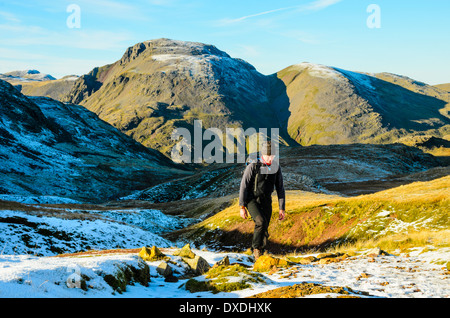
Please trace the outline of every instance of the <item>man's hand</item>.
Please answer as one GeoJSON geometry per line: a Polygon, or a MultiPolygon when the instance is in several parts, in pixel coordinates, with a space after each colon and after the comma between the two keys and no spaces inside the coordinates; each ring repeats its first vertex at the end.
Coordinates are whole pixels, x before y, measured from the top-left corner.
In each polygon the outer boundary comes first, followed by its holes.
{"type": "Polygon", "coordinates": [[[285,210],[280,210],[279,213],[279,220],[281,221],[285,219],[285,210]]]}
{"type": "Polygon", "coordinates": [[[241,207],[240,210],[240,215],[243,219],[247,219],[248,217],[248,213],[245,207],[241,207]]]}

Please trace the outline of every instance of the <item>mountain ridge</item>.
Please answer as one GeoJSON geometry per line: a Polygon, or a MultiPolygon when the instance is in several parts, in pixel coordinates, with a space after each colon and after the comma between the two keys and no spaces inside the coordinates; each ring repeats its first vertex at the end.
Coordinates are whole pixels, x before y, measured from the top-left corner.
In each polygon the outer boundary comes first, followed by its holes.
{"type": "Polygon", "coordinates": [[[134,191],[137,187],[142,189],[188,172],[182,170],[170,160],[158,152],[143,146],[105,122],[100,120],[98,116],[79,105],[65,104],[46,97],[26,97],[8,83],[0,80],[0,114],[2,119],[0,123],[0,172],[3,176],[0,181],[0,190],[3,199],[7,199],[8,195],[28,197],[53,196],[83,201],[98,202],[134,191]]]}
{"type": "Polygon", "coordinates": [[[23,82],[45,81],[50,81],[55,80],[57,79],[49,74],[43,74],[37,70],[35,70],[29,69],[31,70],[13,71],[1,74],[0,75],[0,79],[5,80],[23,82]]]}
{"type": "Polygon", "coordinates": [[[74,88],[65,101],[78,102],[135,139],[148,147],[157,149],[168,154],[174,143],[170,138],[171,132],[177,127],[189,128],[192,132],[194,119],[203,120],[203,128],[213,127],[225,130],[226,127],[273,127],[272,119],[275,115],[269,106],[268,91],[268,79],[249,64],[239,59],[233,59],[227,54],[210,45],[161,39],[137,44],[126,51],[122,58],[114,63],[92,71],[88,76],[79,80],[78,85],[82,89],[74,88]]]}
{"type": "Polygon", "coordinates": [[[349,71],[340,68],[305,62],[289,66],[271,75],[264,75],[258,72],[254,66],[241,59],[233,58],[213,45],[162,38],[138,43],[128,48],[119,60],[111,64],[97,67],[74,82],[69,91],[59,97],[60,101],[83,105],[101,118],[147,147],[159,150],[168,157],[174,144],[169,135],[177,128],[188,128],[192,133],[194,120],[202,120],[204,129],[213,127],[222,129],[226,127],[259,128],[278,128],[281,133],[281,142],[286,145],[297,145],[363,143],[390,143],[414,140],[417,136],[450,140],[450,99],[448,93],[439,88],[415,80],[405,76],[389,73],[369,73],[349,71]]]}

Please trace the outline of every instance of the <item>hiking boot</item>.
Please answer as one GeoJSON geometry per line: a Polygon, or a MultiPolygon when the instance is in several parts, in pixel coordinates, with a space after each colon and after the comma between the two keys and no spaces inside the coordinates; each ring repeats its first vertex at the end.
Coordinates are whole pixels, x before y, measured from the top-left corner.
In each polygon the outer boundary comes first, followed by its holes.
{"type": "Polygon", "coordinates": [[[255,261],[256,263],[256,261],[262,254],[260,250],[258,249],[254,249],[253,252],[254,257],[255,261]]]}

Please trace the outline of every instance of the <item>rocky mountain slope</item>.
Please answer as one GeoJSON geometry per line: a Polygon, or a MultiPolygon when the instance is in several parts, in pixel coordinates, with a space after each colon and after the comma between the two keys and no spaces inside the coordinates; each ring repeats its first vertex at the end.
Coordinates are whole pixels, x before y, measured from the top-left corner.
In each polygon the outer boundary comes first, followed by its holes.
{"type": "Polygon", "coordinates": [[[445,83],[447,84],[440,84],[433,86],[436,87],[448,93],[450,92],[450,83],[445,83]]]}
{"type": "Polygon", "coordinates": [[[287,97],[277,99],[276,107],[285,114],[284,121],[290,136],[302,145],[321,144],[342,144],[359,142],[366,143],[392,143],[403,137],[422,134],[440,137],[447,135],[450,128],[449,101],[441,91],[431,86],[391,74],[381,74],[369,75],[326,66],[307,63],[303,63],[286,68],[278,73],[277,77],[283,81],[286,87],[286,92],[280,91],[281,96],[287,93],[287,97]]]}
{"type": "Polygon", "coordinates": [[[100,119],[93,113],[78,105],[66,104],[48,98],[38,97],[26,97],[11,85],[4,81],[0,81],[0,175],[0,191],[2,199],[8,199],[10,195],[15,196],[35,197],[38,203],[41,196],[53,196],[95,202],[122,195],[137,188],[145,188],[186,172],[181,171],[168,159],[156,151],[146,148],[100,119]]]}
{"type": "Polygon", "coordinates": [[[57,79],[48,74],[43,74],[36,70],[25,70],[21,71],[13,71],[2,74],[0,74],[0,79],[3,80],[10,82],[31,82],[50,81],[55,80],[57,79]]]}
{"type": "Polygon", "coordinates": [[[211,45],[197,43],[160,39],[137,44],[126,51],[121,60],[109,65],[95,69],[90,73],[80,78],[66,100],[75,103],[79,103],[97,114],[103,119],[148,147],[160,150],[167,154],[175,143],[169,139],[174,128],[181,127],[192,128],[194,118],[203,120],[203,128],[215,127],[223,130],[227,127],[258,127],[270,128],[280,126],[273,120],[277,116],[270,107],[268,78],[257,72],[255,68],[243,60],[231,58],[228,54],[211,45]]]}
{"type": "Polygon", "coordinates": [[[305,63],[290,66],[270,76],[265,76],[245,61],[233,58],[213,45],[164,39],[141,42],[128,48],[121,59],[111,64],[98,67],[74,81],[72,77],[55,81],[20,83],[22,92],[27,95],[52,97],[61,101],[82,105],[94,112],[101,118],[147,147],[156,149],[169,156],[174,143],[170,137],[175,128],[182,127],[193,130],[193,120],[203,120],[203,128],[216,127],[223,130],[228,127],[280,128],[282,143],[290,145],[369,143],[390,143],[398,141],[410,145],[420,144],[432,137],[442,139],[437,145],[444,147],[450,136],[450,97],[444,88],[429,85],[404,76],[389,73],[367,74],[317,64],[305,63]]]}
{"type": "Polygon", "coordinates": [[[76,80],[80,77],[73,75],[69,75],[59,79],[45,81],[25,82],[14,82],[8,81],[12,84],[20,91],[25,95],[30,96],[39,96],[48,97],[57,100],[62,100],[71,90],[75,84],[76,80]]]}
{"type": "MultiPolygon", "coordinates": [[[[299,190],[317,193],[347,195],[351,196],[375,192],[419,180],[429,180],[447,175],[449,170],[441,167],[441,162],[431,155],[427,154],[416,148],[400,144],[388,145],[372,145],[355,144],[351,145],[310,146],[304,147],[285,147],[280,150],[280,162],[283,173],[285,190],[299,190]],[[430,172],[430,177],[426,177],[426,172],[430,172]],[[404,178],[411,175],[409,179],[404,178]]],[[[155,208],[167,211],[179,207],[184,216],[190,213],[189,200],[198,200],[191,210],[202,211],[206,214],[211,213],[215,210],[216,204],[211,199],[227,198],[231,200],[238,197],[240,183],[245,164],[224,164],[206,167],[192,175],[157,185],[122,198],[118,203],[110,204],[121,206],[131,205],[139,201],[151,202],[156,204],[165,203],[155,208]],[[198,206],[206,206],[199,210],[198,206]]],[[[194,217],[202,217],[205,215],[197,215],[194,217]]]]}
{"type": "Polygon", "coordinates": [[[215,127],[219,128],[230,127],[279,128],[283,142],[290,145],[337,144],[360,142],[367,143],[390,143],[406,137],[420,135],[446,139],[450,133],[449,98],[442,90],[406,77],[388,73],[364,74],[316,64],[306,63],[291,66],[271,76],[264,76],[247,62],[232,58],[226,53],[211,45],[165,39],[158,39],[137,44],[126,51],[121,60],[109,65],[97,68],[79,79],[64,100],[83,105],[120,130],[146,146],[169,154],[174,143],[169,136],[176,127],[192,128],[193,119],[203,120],[204,128],[215,127]]]}
{"type": "Polygon", "coordinates": [[[30,96],[38,96],[49,97],[53,99],[60,100],[64,99],[66,95],[70,92],[79,76],[75,75],[67,75],[60,79],[57,79],[50,75],[41,73],[36,70],[27,70],[23,71],[14,71],[2,74],[0,74],[0,80],[6,81],[14,86],[25,95],[30,96]]]}

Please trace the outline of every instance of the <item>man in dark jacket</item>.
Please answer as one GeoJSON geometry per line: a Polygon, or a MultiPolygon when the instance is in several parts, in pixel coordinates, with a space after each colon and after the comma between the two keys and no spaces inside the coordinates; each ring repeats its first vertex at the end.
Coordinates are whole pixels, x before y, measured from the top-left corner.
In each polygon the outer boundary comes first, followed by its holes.
{"type": "Polygon", "coordinates": [[[253,253],[256,260],[259,256],[263,254],[266,247],[268,235],[268,229],[272,214],[272,194],[275,188],[277,192],[279,207],[279,220],[285,219],[285,193],[281,168],[274,161],[275,157],[271,142],[270,141],[263,144],[261,151],[261,158],[254,162],[250,163],[246,168],[241,182],[239,201],[241,217],[247,220],[249,212],[255,224],[252,246],[253,253]]]}

